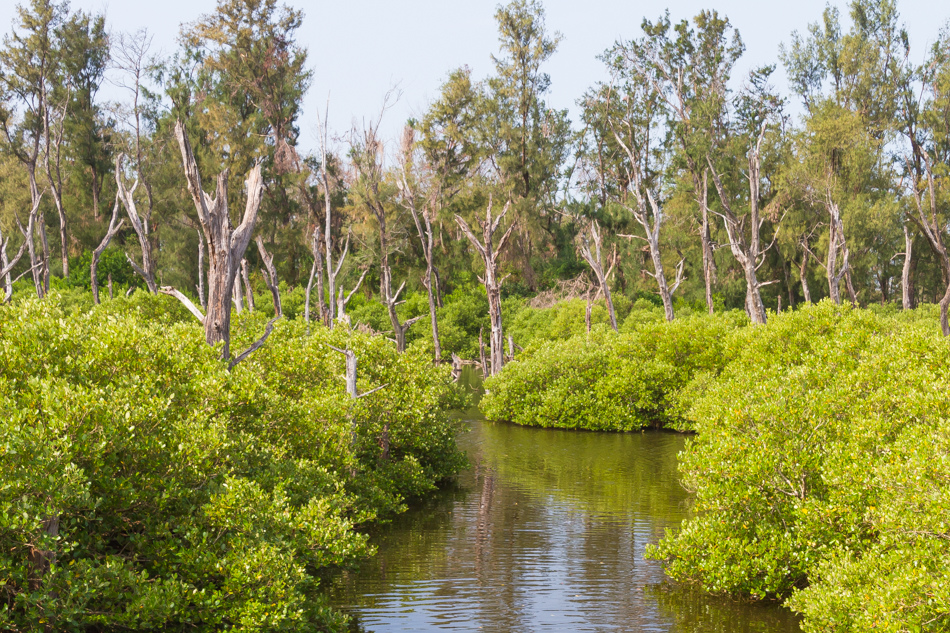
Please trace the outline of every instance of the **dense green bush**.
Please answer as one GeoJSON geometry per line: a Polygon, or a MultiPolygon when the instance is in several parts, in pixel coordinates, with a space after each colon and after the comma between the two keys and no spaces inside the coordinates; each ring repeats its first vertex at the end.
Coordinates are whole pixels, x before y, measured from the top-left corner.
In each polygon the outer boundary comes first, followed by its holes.
{"type": "Polygon", "coordinates": [[[534,426],[626,431],[651,426],[683,427],[676,405],[678,392],[697,374],[715,375],[724,365],[728,356],[724,347],[728,334],[745,322],[744,314],[730,313],[679,319],[672,322],[646,322],[633,332],[617,334],[604,325],[597,326],[589,335],[584,333],[562,341],[529,347],[515,362],[509,363],[501,374],[486,381],[487,393],[480,405],[487,418],[534,426]]]}
{"type": "MultiPolygon", "coordinates": [[[[85,312],[65,310],[57,295],[0,309],[0,629],[76,631],[245,629],[252,630],[308,631],[341,628],[342,622],[315,593],[319,569],[348,562],[368,550],[357,526],[401,509],[406,498],[425,492],[458,470],[462,462],[445,409],[456,404],[446,375],[420,353],[396,354],[391,344],[377,338],[319,328],[307,337],[301,322],[279,321],[266,345],[229,373],[193,318],[169,317],[169,298],[138,294],[85,312]],[[360,360],[362,391],[385,384],[385,388],[354,403],[344,394],[343,359],[326,344],[354,348],[360,360]]],[[[245,315],[234,324],[236,350],[260,335],[266,315],[245,315]]]]}
{"type": "Polygon", "coordinates": [[[699,583],[707,590],[759,597],[791,598],[789,605],[804,614],[806,631],[905,631],[946,630],[950,625],[950,401],[950,350],[931,314],[892,316],[825,303],[772,317],[766,327],[745,328],[730,337],[724,353],[732,359],[719,377],[691,390],[695,399],[688,413],[698,432],[680,459],[685,485],[695,492],[694,515],[649,554],[664,561],[673,578],[699,583]]]}

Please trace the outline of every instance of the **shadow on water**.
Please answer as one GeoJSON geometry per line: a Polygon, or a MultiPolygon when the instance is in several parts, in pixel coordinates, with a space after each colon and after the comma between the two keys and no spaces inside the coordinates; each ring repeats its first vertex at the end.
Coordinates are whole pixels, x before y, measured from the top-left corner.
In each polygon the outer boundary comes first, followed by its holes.
{"type": "Polygon", "coordinates": [[[676,528],[688,512],[688,497],[677,482],[676,455],[686,440],[678,434],[659,432],[617,434],[535,429],[480,421],[476,409],[462,416],[472,427],[459,439],[472,464],[455,485],[441,491],[373,536],[380,552],[353,571],[342,572],[328,583],[332,603],[353,616],[352,631],[536,631],[799,632],[797,621],[785,608],[713,598],[693,589],[669,583],[659,565],[643,558],[645,544],[657,542],[667,528],[676,528]]]}

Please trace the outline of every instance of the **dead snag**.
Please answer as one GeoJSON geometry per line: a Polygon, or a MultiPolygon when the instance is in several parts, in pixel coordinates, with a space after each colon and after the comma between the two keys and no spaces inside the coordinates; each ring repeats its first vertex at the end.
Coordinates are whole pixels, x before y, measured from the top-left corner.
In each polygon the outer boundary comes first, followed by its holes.
{"type": "Polygon", "coordinates": [[[207,311],[203,321],[207,344],[212,345],[223,342],[222,359],[230,358],[230,331],[231,301],[238,269],[251,238],[261,201],[263,190],[260,163],[252,168],[246,181],[247,201],[242,221],[237,228],[233,228],[228,211],[227,198],[228,170],[219,173],[214,198],[202,189],[201,179],[191,146],[181,120],[175,123],[175,132],[181,151],[188,189],[193,199],[208,248],[209,261],[207,311]]]}
{"type": "Polygon", "coordinates": [[[491,365],[491,375],[499,374],[504,364],[504,349],[500,291],[504,278],[498,279],[498,256],[506,244],[516,224],[513,221],[499,241],[496,248],[493,243],[494,235],[510,207],[510,201],[506,204],[502,213],[496,217],[492,217],[492,200],[490,197],[486,212],[486,219],[481,224],[483,240],[479,241],[463,218],[457,215],[456,220],[463,232],[482,257],[486,273],[478,278],[486,288],[489,305],[489,315],[491,324],[490,343],[491,365]]]}

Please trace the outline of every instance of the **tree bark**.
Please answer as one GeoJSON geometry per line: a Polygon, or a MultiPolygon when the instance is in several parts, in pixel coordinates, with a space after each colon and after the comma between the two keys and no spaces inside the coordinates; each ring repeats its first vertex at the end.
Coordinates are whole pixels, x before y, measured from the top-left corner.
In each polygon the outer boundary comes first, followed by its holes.
{"type": "Polygon", "coordinates": [[[137,177],[130,191],[126,188],[122,174],[122,164],[125,156],[121,154],[116,157],[115,166],[115,176],[119,197],[126,211],[139,242],[142,254],[142,265],[140,266],[134,262],[130,256],[126,253],[127,260],[138,275],[143,278],[150,293],[155,294],[158,290],[155,278],[155,265],[153,260],[150,237],[149,216],[140,216],[134,198],[134,193],[140,181],[137,177]]]}
{"type": "Polygon", "coordinates": [[[119,220],[118,215],[120,203],[119,195],[117,194],[108,228],[106,234],[100,244],[93,252],[90,267],[91,286],[95,304],[100,304],[99,291],[97,277],[97,270],[100,257],[113,238],[122,227],[125,219],[119,220]]]}
{"type": "Polygon", "coordinates": [[[223,342],[222,359],[230,358],[230,302],[240,261],[243,257],[251,238],[261,201],[263,189],[260,163],[251,169],[246,182],[247,200],[242,222],[234,229],[228,213],[227,196],[228,171],[224,171],[217,177],[215,197],[204,192],[198,168],[183,124],[180,120],[175,123],[175,134],[180,147],[188,187],[204,232],[209,252],[208,291],[207,311],[204,320],[206,342],[211,346],[223,342]]]}
{"type": "MultiPolygon", "coordinates": [[[[617,321],[608,281],[609,271],[604,271],[601,252],[602,241],[596,222],[591,222],[589,229],[595,247],[592,252],[587,236],[581,233],[577,249],[593,271],[598,281],[601,291],[604,295],[612,329],[618,331],[617,321]]],[[[588,314],[591,306],[588,302],[588,314]]],[[[588,326],[589,324],[589,313],[588,315],[588,326]]]]}
{"type": "Polygon", "coordinates": [[[767,124],[763,122],[754,146],[750,150],[748,156],[748,178],[750,190],[749,201],[750,211],[748,221],[750,239],[746,239],[743,223],[733,212],[729,195],[725,190],[709,156],[707,161],[722,208],[721,216],[729,238],[731,251],[743,270],[746,283],[746,309],[752,322],[758,324],[766,324],[767,314],[761,298],[760,289],[764,284],[757,279],[757,270],[761,263],[760,259],[768,249],[762,249],[760,243],[760,229],[763,221],[759,216],[760,178],[760,150],[767,124]]]}
{"type": "Polygon", "coordinates": [[[506,204],[502,213],[493,219],[492,212],[493,201],[490,197],[484,222],[480,222],[482,230],[482,242],[476,237],[469,226],[461,216],[455,215],[456,220],[463,232],[482,257],[485,269],[484,277],[478,277],[486,289],[489,305],[489,315],[491,327],[490,339],[491,375],[495,375],[501,371],[504,365],[504,347],[500,291],[504,278],[498,279],[498,257],[506,244],[516,224],[513,221],[499,241],[496,248],[493,244],[494,234],[510,208],[510,201],[506,204]]]}
{"type": "Polygon", "coordinates": [[[256,243],[260,255],[264,264],[263,274],[265,282],[272,294],[276,317],[279,318],[283,316],[277,273],[273,263],[273,257],[266,249],[262,238],[259,234],[256,239],[256,243]]]}

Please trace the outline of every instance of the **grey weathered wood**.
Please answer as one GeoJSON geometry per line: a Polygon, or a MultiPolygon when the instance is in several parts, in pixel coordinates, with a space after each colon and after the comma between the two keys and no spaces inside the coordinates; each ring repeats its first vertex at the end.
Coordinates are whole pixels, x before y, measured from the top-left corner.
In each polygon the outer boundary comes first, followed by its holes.
{"type": "Polygon", "coordinates": [[[93,252],[90,267],[91,286],[95,303],[99,305],[100,301],[97,277],[97,270],[100,257],[113,238],[122,227],[125,219],[119,220],[118,215],[120,204],[119,194],[117,193],[110,220],[106,233],[99,245],[93,252]]]}
{"type": "Polygon", "coordinates": [[[204,266],[204,237],[200,229],[198,229],[198,280],[197,287],[199,302],[202,308],[205,310],[206,306],[204,280],[205,275],[204,266]]]}
{"type": "Polygon", "coordinates": [[[500,290],[505,278],[498,278],[498,257],[504,248],[516,224],[512,222],[495,247],[493,242],[494,236],[510,207],[510,200],[505,206],[501,214],[493,218],[492,213],[493,200],[490,196],[487,207],[485,220],[480,222],[482,230],[482,242],[477,238],[465,220],[459,215],[455,216],[458,225],[481,256],[485,267],[485,275],[478,278],[486,288],[489,305],[489,314],[491,326],[490,341],[490,376],[500,372],[504,365],[504,349],[500,290]]]}
{"type": "Polygon", "coordinates": [[[904,310],[909,310],[914,308],[915,299],[912,287],[912,281],[914,236],[906,222],[903,227],[905,242],[904,260],[902,270],[902,306],[904,310]]]}
{"type": "Polygon", "coordinates": [[[228,371],[231,371],[239,363],[246,359],[251,354],[262,346],[271,333],[275,323],[281,317],[277,316],[270,320],[266,325],[264,334],[255,342],[245,350],[236,356],[229,364],[228,371]]]}
{"type": "Polygon", "coordinates": [[[7,249],[10,237],[4,238],[0,231],[0,278],[4,278],[4,283],[5,289],[3,303],[10,301],[13,291],[13,281],[11,275],[13,269],[22,257],[26,249],[26,242],[22,243],[17,253],[11,261],[8,257],[7,249]]]}
{"type": "Polygon", "coordinates": [[[411,175],[415,148],[414,129],[410,126],[405,126],[402,151],[403,155],[399,186],[402,191],[404,204],[409,210],[415,225],[426,263],[426,271],[422,281],[427,291],[431,327],[433,336],[434,352],[434,359],[437,364],[441,361],[441,347],[436,310],[438,301],[438,279],[434,264],[434,234],[432,224],[432,211],[435,205],[435,187],[430,187],[431,193],[419,208],[416,192],[411,175]]]}
{"type": "Polygon", "coordinates": [[[762,223],[759,213],[760,161],[760,150],[767,127],[767,121],[762,122],[755,144],[748,153],[749,180],[750,192],[749,200],[750,214],[746,224],[733,212],[729,194],[725,191],[718,173],[713,165],[711,158],[707,155],[707,162],[723,210],[718,214],[722,219],[729,238],[731,251],[743,270],[746,282],[746,310],[753,323],[765,324],[768,318],[761,297],[760,288],[772,282],[759,282],[756,271],[764,262],[764,256],[768,248],[763,249],[760,244],[760,230],[762,223]],[[745,235],[744,224],[749,225],[749,240],[745,235]]]}
{"type": "Polygon", "coordinates": [[[126,252],[126,258],[135,271],[145,282],[149,291],[154,295],[158,290],[155,278],[155,264],[152,254],[150,235],[149,214],[143,215],[139,214],[134,197],[135,192],[139,184],[139,179],[135,180],[130,190],[126,187],[122,171],[122,166],[125,158],[125,154],[119,154],[115,160],[115,178],[117,185],[118,195],[125,209],[139,242],[142,254],[142,263],[140,267],[126,252]]]}
{"type": "Polygon", "coordinates": [[[262,237],[258,235],[256,239],[256,243],[259,253],[264,264],[264,268],[262,271],[265,281],[265,283],[272,294],[276,318],[283,316],[278,280],[276,269],[273,263],[273,256],[266,249],[262,237]]]}
{"type": "Polygon", "coordinates": [[[344,289],[341,285],[338,289],[338,294],[336,302],[338,319],[348,325],[351,323],[345,309],[347,304],[352,297],[359,289],[368,273],[368,269],[364,269],[356,284],[350,292],[344,296],[344,289]]]}
{"type": "MultiPolygon", "coordinates": [[[[244,296],[247,303],[247,309],[252,312],[255,310],[255,306],[253,290],[250,282],[249,273],[249,266],[245,257],[241,261],[241,269],[240,271],[242,283],[243,281],[244,296]]],[[[239,286],[242,284],[236,284],[239,286]]]]}
{"type": "MultiPolygon", "coordinates": [[[[173,287],[168,286],[164,286],[159,289],[160,293],[175,297],[177,299],[196,317],[199,322],[203,324],[205,319],[205,315],[201,311],[188,297],[173,287]]],[[[111,276],[110,278],[110,294],[111,292],[111,276]]]]}
{"type": "Polygon", "coordinates": [[[193,199],[209,251],[208,290],[207,310],[204,320],[205,337],[208,344],[223,343],[222,358],[230,358],[230,331],[231,299],[240,261],[243,257],[251,238],[262,198],[263,186],[260,164],[255,165],[248,175],[246,183],[247,200],[241,223],[234,229],[228,212],[227,195],[228,171],[223,171],[217,178],[215,196],[211,196],[203,190],[200,174],[183,124],[180,120],[175,123],[175,134],[181,151],[188,189],[193,199]]]}
{"type": "Polygon", "coordinates": [[[595,274],[601,291],[604,295],[609,315],[611,326],[614,330],[618,331],[617,321],[608,281],[608,273],[604,269],[601,251],[602,241],[596,221],[589,225],[589,231],[595,247],[592,252],[587,235],[581,234],[578,245],[579,252],[595,274]]]}

